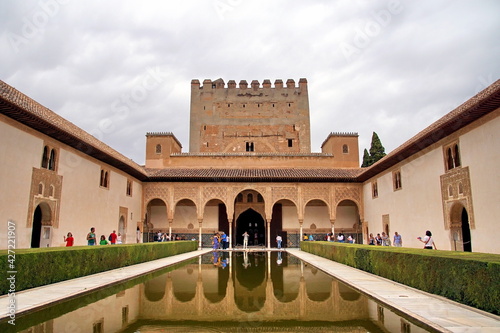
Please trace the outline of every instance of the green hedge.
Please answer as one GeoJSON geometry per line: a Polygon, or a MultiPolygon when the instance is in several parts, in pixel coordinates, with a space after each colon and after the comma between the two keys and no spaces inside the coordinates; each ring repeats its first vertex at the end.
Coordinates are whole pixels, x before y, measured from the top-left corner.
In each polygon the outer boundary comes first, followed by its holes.
{"type": "Polygon", "coordinates": [[[327,242],[301,242],[301,249],[305,251],[394,281],[468,305],[496,314],[500,314],[500,255],[493,254],[443,251],[406,248],[385,247],[327,242]]]}
{"type": "MultiPolygon", "coordinates": [[[[192,251],[198,249],[198,243],[194,241],[178,241],[174,242],[161,242],[121,245],[95,246],[64,247],[36,249],[20,249],[15,251],[15,288],[16,292],[27,289],[110,270],[192,251]]],[[[0,253],[0,271],[5,272],[11,271],[10,264],[7,251],[3,249],[0,253]]],[[[0,283],[0,295],[8,294],[10,281],[3,279],[0,283]]],[[[7,277],[11,276],[7,272],[7,277]]]]}

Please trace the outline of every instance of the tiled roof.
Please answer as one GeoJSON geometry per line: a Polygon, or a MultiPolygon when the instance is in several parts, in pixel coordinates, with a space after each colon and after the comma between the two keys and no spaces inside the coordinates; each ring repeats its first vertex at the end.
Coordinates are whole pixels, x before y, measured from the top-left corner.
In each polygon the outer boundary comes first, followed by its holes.
{"type": "Polygon", "coordinates": [[[500,80],[498,80],[479,93],[420,132],[377,162],[368,168],[364,168],[357,181],[363,182],[383,171],[388,169],[407,158],[421,151],[440,140],[484,116],[500,107],[500,80]]]}
{"type": "Polygon", "coordinates": [[[146,169],[150,181],[196,181],[203,182],[207,181],[220,182],[245,182],[249,181],[256,182],[353,182],[362,170],[358,169],[295,169],[291,168],[261,169],[240,169],[196,168],[186,168],[182,169],[146,169]]]}
{"type": "Polygon", "coordinates": [[[140,180],[146,180],[146,173],[142,167],[78,127],[32,99],[0,80],[0,113],[28,126],[84,153],[126,172],[140,180]]]}

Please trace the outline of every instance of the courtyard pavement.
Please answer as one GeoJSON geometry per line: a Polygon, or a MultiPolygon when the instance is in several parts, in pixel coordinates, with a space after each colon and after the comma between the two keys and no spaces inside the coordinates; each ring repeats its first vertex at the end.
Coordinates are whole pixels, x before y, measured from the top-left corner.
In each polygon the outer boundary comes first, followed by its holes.
{"type": "MultiPolygon", "coordinates": [[[[413,317],[438,331],[447,332],[500,332],[500,317],[439,297],[394,282],[303,251],[288,248],[286,251],[323,271],[348,284],[355,289],[375,299],[384,306],[396,312],[413,317]]],[[[15,299],[17,308],[16,316],[42,308],[60,302],[65,299],[87,294],[97,290],[165,267],[200,255],[211,251],[211,249],[200,250],[109,271],[75,279],[61,282],[16,293],[15,299]]],[[[0,321],[9,317],[9,295],[0,296],[0,321]]],[[[258,248],[249,251],[259,251],[266,250],[258,248]]]]}
{"type": "Polygon", "coordinates": [[[445,298],[424,292],[366,272],[296,249],[287,249],[288,252],[354,288],[359,291],[375,299],[380,303],[395,311],[408,315],[439,331],[446,332],[500,332],[500,317],[486,312],[451,301],[445,298]]]}

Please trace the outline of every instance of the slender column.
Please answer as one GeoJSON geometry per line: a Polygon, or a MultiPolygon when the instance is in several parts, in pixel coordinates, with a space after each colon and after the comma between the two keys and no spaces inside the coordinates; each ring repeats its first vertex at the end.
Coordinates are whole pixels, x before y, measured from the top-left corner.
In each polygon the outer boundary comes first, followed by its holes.
{"type": "Polygon", "coordinates": [[[330,222],[331,224],[331,228],[332,238],[334,234],[334,229],[335,219],[331,219],[330,222]]]}
{"type": "Polygon", "coordinates": [[[202,247],[202,225],[203,219],[198,219],[199,227],[199,249],[203,248],[202,247]]]}
{"type": "Polygon", "coordinates": [[[171,241],[173,240],[172,237],[172,229],[173,219],[168,219],[169,227],[169,236],[171,241]]]}
{"type": "Polygon", "coordinates": [[[299,241],[299,249],[300,247],[300,243],[302,242],[303,238],[303,219],[299,219],[300,230],[299,241]]]}
{"type": "Polygon", "coordinates": [[[232,221],[233,223],[232,219],[228,219],[229,227],[229,236],[228,234],[229,240],[229,247],[230,251],[232,248],[233,238],[232,221]]]}
{"type": "Polygon", "coordinates": [[[270,228],[271,220],[269,219],[267,219],[266,224],[267,243],[267,249],[270,249],[271,247],[270,240],[271,242],[270,232],[270,228]]]}

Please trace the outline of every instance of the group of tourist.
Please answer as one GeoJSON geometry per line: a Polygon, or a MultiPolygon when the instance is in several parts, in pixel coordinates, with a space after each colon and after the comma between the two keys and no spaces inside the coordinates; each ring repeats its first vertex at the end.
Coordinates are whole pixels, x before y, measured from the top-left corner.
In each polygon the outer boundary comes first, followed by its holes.
{"type": "Polygon", "coordinates": [[[224,250],[229,248],[229,246],[230,236],[225,234],[225,232],[221,231],[220,232],[216,232],[212,238],[212,242],[213,250],[217,250],[222,249],[224,250]]]}
{"type": "MultiPolygon", "coordinates": [[[[116,234],[116,230],[113,230],[111,234],[106,239],[105,235],[100,235],[99,245],[118,244],[122,244],[122,238],[121,233],[116,234]]],[[[92,227],[86,238],[88,246],[92,246],[97,244],[96,232],[94,227],[92,227]]],[[[74,238],[71,232],[68,232],[66,236],[63,236],[64,242],[66,243],[66,247],[70,247],[74,245],[74,238]]]]}
{"type": "MultiPolygon", "coordinates": [[[[381,233],[383,234],[377,233],[375,238],[371,232],[369,236],[368,243],[369,245],[384,246],[391,246],[391,241],[389,235],[384,232],[381,233]]],[[[395,232],[392,244],[396,247],[401,247],[402,245],[402,239],[401,235],[396,232],[395,232]]]]}

